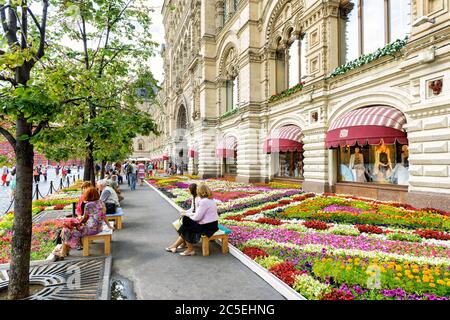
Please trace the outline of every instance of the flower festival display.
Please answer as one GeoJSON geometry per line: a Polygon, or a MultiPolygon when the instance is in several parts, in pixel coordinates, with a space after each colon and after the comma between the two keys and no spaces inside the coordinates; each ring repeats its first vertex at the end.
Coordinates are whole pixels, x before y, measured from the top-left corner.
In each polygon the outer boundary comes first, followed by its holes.
{"type": "Polygon", "coordinates": [[[187,188],[190,183],[206,183],[213,191],[220,215],[220,223],[232,230],[229,239],[230,243],[281,280],[308,299],[331,300],[450,300],[450,213],[430,208],[418,209],[406,204],[378,201],[346,195],[304,193],[299,186],[280,183],[250,185],[217,179],[199,180],[182,177],[149,181],[183,208],[189,208],[192,200],[187,188]]]}

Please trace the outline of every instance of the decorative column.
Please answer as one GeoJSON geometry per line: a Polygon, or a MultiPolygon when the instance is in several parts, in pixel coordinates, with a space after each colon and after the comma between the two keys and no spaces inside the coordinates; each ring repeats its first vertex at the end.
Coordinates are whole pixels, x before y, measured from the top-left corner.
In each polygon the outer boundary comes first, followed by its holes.
{"type": "MultiPolygon", "coordinates": [[[[216,27],[216,33],[219,33],[222,28],[223,28],[224,22],[224,1],[222,0],[217,0],[216,3],[216,11],[215,15],[216,27]]],[[[224,0],[226,1],[228,0],[224,0]]]]}
{"type": "Polygon", "coordinates": [[[326,127],[315,127],[317,128],[303,130],[304,136],[303,140],[304,144],[304,178],[303,189],[310,192],[319,192],[317,193],[328,192],[330,189],[329,182],[329,162],[328,158],[329,152],[326,148],[325,140],[327,129],[326,127]]]}

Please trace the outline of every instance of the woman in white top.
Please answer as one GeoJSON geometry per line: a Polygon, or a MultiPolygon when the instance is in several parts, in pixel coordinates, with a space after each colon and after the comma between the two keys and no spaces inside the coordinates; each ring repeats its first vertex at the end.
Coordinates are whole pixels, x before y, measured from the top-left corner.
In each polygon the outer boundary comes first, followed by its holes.
{"type": "MultiPolygon", "coordinates": [[[[193,184],[189,185],[189,191],[192,196],[192,205],[190,209],[181,213],[183,220],[183,224],[187,223],[186,218],[196,213],[196,211],[199,205],[200,199],[197,194],[197,184],[193,183],[193,184]]],[[[180,236],[179,236],[175,242],[171,245],[165,249],[165,250],[169,252],[176,253],[177,249],[183,249],[186,247],[186,243],[184,239],[180,236]]]]}

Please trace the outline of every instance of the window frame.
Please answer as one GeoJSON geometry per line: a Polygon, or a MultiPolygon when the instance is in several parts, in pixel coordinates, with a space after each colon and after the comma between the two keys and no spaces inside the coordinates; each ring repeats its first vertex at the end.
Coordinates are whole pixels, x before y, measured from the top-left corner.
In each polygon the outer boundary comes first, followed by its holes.
{"type": "MultiPolygon", "coordinates": [[[[364,54],[364,3],[367,0],[355,0],[357,6],[358,32],[358,57],[364,54]]],[[[398,0],[384,0],[384,27],[385,31],[384,38],[384,46],[392,42],[391,36],[392,32],[391,16],[390,7],[391,1],[400,1],[398,0]]],[[[341,23],[338,23],[338,36],[339,46],[343,45],[343,38],[341,23]]],[[[344,64],[349,61],[344,61],[342,55],[342,47],[338,51],[340,64],[344,64]]],[[[342,16],[342,10],[339,10],[339,19],[345,19],[347,18],[342,16]]],[[[405,0],[409,1],[410,11],[410,15],[412,15],[412,7],[411,0],[405,0]]],[[[339,9],[345,9],[341,4],[339,9]]]]}

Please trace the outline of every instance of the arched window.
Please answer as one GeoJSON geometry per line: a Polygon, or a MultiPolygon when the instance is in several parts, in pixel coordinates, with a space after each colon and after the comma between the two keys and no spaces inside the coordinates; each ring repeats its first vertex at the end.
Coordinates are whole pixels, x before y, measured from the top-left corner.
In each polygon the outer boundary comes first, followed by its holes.
{"type": "Polygon", "coordinates": [[[138,151],[143,151],[144,149],[144,142],[142,139],[138,141],[138,151]]]}
{"type": "Polygon", "coordinates": [[[238,107],[239,101],[238,97],[239,79],[239,72],[237,66],[237,61],[234,49],[230,49],[226,58],[223,66],[224,70],[225,90],[225,110],[226,112],[238,107]]]}
{"type": "Polygon", "coordinates": [[[340,38],[340,63],[342,64],[355,59],[361,55],[371,53],[377,49],[385,45],[398,39],[403,39],[410,33],[411,27],[411,0],[340,0],[340,38]]]}
{"type": "Polygon", "coordinates": [[[306,76],[306,37],[301,36],[299,37],[291,37],[291,42],[288,48],[288,64],[287,68],[288,78],[288,87],[290,88],[302,82],[302,78],[306,76]]]}

